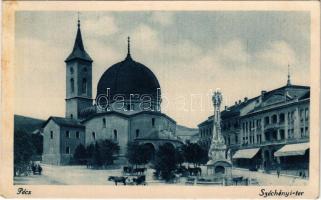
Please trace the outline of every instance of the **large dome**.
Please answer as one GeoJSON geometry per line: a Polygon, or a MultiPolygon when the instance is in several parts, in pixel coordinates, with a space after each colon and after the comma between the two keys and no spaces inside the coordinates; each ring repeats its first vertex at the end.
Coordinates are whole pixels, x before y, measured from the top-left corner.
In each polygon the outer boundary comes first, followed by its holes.
{"type": "Polygon", "coordinates": [[[127,100],[131,94],[137,94],[141,95],[145,94],[150,95],[155,99],[157,95],[157,89],[160,88],[159,82],[153,72],[148,68],[142,64],[135,61],[131,58],[130,54],[128,54],[125,60],[115,64],[110,67],[104,72],[99,81],[97,87],[97,97],[100,95],[107,95],[107,88],[110,88],[110,93],[111,99],[117,94],[124,95],[127,100]]]}

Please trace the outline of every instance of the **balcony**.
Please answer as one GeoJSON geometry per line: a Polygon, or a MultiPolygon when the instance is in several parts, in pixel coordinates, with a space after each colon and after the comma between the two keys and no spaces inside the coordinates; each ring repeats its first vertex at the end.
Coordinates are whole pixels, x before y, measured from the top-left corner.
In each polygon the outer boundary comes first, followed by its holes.
{"type": "Polygon", "coordinates": [[[275,129],[284,128],[285,126],[284,120],[283,122],[277,123],[267,124],[265,125],[265,129],[275,129]]]}
{"type": "Polygon", "coordinates": [[[259,145],[258,143],[252,144],[242,144],[239,146],[246,147],[256,148],[258,147],[270,145],[280,145],[289,144],[298,143],[309,142],[309,138],[307,137],[303,137],[305,138],[291,138],[279,140],[272,140],[261,142],[259,145]]]}
{"type": "Polygon", "coordinates": [[[285,144],[288,142],[284,139],[277,140],[273,139],[275,140],[267,140],[261,143],[262,146],[271,145],[278,145],[285,144]]]}

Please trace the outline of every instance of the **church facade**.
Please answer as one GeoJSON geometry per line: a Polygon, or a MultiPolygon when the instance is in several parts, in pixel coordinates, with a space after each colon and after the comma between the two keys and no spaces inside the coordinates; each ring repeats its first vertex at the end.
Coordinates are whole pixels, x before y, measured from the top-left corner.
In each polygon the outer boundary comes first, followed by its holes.
{"type": "Polygon", "coordinates": [[[124,60],[109,67],[102,75],[97,85],[97,94],[94,102],[92,91],[92,65],[93,61],[85,49],[83,44],[80,27],[80,23],[78,20],[78,26],[77,33],[73,49],[71,53],[65,61],[66,65],[66,108],[65,117],[56,117],[52,116],[43,124],[43,163],[58,165],[64,165],[69,164],[73,156],[76,147],[80,144],[87,146],[99,140],[110,139],[118,143],[120,147],[120,151],[118,157],[118,162],[126,162],[125,155],[128,142],[136,141],[142,144],[149,144],[156,150],[158,146],[167,143],[177,146],[183,144],[176,135],[176,122],[172,118],[161,112],[161,92],[160,85],[155,75],[149,68],[133,59],[130,52],[130,42],[128,37],[128,50],[127,55],[124,60]]]}

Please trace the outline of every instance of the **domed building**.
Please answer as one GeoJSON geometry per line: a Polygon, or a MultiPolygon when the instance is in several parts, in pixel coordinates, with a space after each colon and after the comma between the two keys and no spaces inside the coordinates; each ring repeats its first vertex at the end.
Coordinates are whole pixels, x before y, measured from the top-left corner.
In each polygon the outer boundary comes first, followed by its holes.
{"type": "Polygon", "coordinates": [[[176,128],[176,122],[172,118],[161,112],[161,92],[160,85],[154,73],[146,66],[134,60],[131,55],[130,48],[130,42],[128,37],[128,50],[124,60],[113,65],[106,70],[102,75],[97,85],[97,93],[94,101],[92,98],[92,65],[93,61],[85,49],[83,44],[80,27],[80,23],[78,20],[78,26],[77,33],[73,49],[71,53],[65,61],[66,65],[66,110],[65,117],[55,117],[51,116],[43,125],[44,144],[43,149],[43,162],[48,164],[61,165],[69,164],[78,145],[82,144],[86,146],[93,144],[97,141],[107,139],[113,140],[119,144],[120,148],[117,162],[122,163],[127,163],[125,159],[127,144],[134,141],[151,146],[155,151],[160,144],[169,143],[175,146],[181,145],[182,143],[175,134],[176,128]]]}

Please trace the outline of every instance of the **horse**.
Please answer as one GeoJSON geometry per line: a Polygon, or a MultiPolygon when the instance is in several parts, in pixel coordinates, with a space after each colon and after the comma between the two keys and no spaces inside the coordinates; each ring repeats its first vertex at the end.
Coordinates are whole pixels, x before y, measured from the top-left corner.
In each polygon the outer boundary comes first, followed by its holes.
{"type": "Polygon", "coordinates": [[[114,181],[114,182],[116,186],[118,182],[123,183],[123,185],[126,185],[126,179],[129,177],[121,177],[113,176],[109,176],[108,181],[114,181]]]}
{"type": "Polygon", "coordinates": [[[146,178],[145,175],[141,175],[141,176],[136,177],[138,178],[133,178],[133,183],[134,181],[136,185],[146,185],[146,181],[145,183],[146,178]]]}
{"type": "Polygon", "coordinates": [[[132,167],[124,166],[123,169],[123,173],[125,174],[128,173],[126,174],[131,174],[133,172],[133,168],[132,167]]]}

